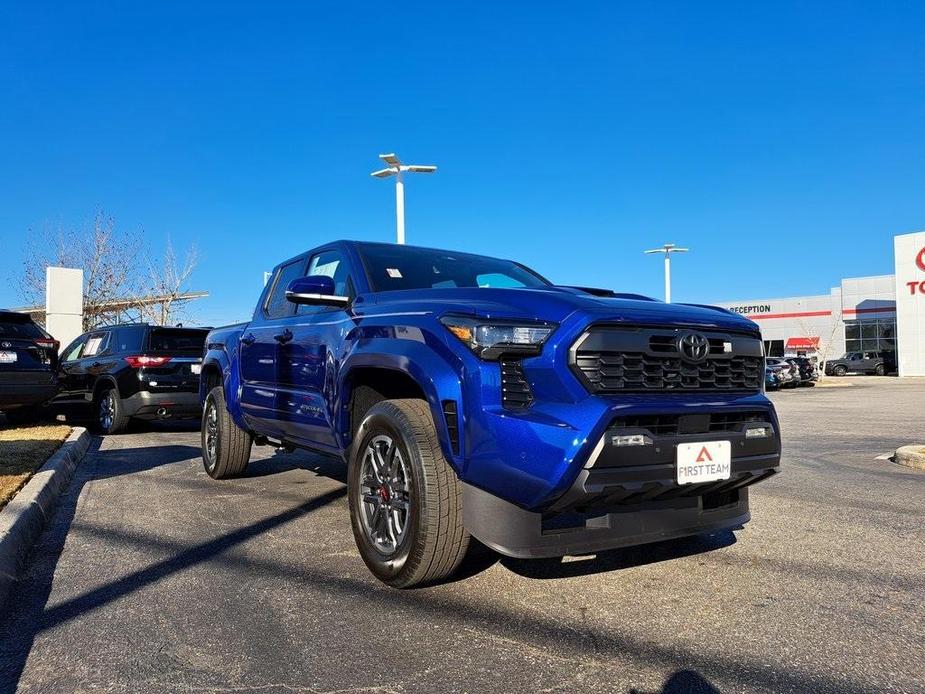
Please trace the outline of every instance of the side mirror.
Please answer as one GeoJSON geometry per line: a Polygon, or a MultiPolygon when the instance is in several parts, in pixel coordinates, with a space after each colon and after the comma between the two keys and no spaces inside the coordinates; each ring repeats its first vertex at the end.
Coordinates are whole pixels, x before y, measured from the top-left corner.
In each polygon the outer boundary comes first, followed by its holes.
{"type": "Polygon", "coordinates": [[[300,305],[313,305],[346,306],[351,302],[349,297],[336,295],[334,282],[332,278],[325,276],[318,275],[303,277],[292,281],[288,286],[285,294],[288,301],[300,305]]]}

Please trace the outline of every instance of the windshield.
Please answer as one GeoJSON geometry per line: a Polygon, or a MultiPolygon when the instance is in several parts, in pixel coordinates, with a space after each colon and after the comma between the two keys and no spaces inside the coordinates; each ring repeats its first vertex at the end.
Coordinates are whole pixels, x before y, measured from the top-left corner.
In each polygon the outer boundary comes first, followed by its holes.
{"type": "Polygon", "coordinates": [[[380,292],[396,290],[463,287],[470,288],[515,288],[528,287],[535,288],[551,286],[546,280],[515,262],[468,254],[387,244],[362,244],[357,247],[366,269],[373,291],[380,292]]]}

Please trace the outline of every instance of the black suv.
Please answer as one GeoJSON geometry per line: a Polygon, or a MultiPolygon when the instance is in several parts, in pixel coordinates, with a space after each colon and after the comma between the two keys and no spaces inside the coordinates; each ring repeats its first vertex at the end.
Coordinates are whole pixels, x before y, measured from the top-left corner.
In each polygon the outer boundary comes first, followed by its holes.
{"type": "Polygon", "coordinates": [[[10,424],[24,423],[36,418],[38,406],[52,398],[57,390],[56,370],[58,363],[58,343],[26,314],[4,310],[0,310],[0,411],[4,412],[10,424]]]}
{"type": "Polygon", "coordinates": [[[825,362],[825,375],[845,376],[848,372],[857,372],[881,376],[896,371],[895,353],[888,351],[868,351],[864,352],[851,352],[844,354],[842,358],[825,362]]]}
{"type": "Polygon", "coordinates": [[[156,419],[198,417],[201,411],[198,392],[201,363],[207,330],[176,327],[163,327],[144,324],[128,324],[102,328],[83,334],[62,351],[58,372],[60,391],[50,406],[53,411],[76,417],[90,416],[101,433],[114,434],[123,431],[131,418],[156,419]]]}

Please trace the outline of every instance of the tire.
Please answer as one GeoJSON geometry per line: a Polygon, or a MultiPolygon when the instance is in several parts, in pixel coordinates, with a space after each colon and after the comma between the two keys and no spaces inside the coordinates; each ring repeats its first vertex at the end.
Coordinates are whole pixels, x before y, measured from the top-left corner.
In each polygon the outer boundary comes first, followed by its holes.
{"type": "Polygon", "coordinates": [[[885,374],[885,366],[882,364],[878,364],[875,368],[874,373],[875,375],[880,376],[884,376],[885,374]]]}
{"type": "Polygon", "coordinates": [[[834,366],[833,373],[835,376],[842,377],[846,375],[847,371],[846,367],[842,365],[834,366]]]}
{"type": "Polygon", "coordinates": [[[124,406],[116,388],[110,387],[100,391],[94,401],[94,427],[99,434],[106,435],[116,435],[124,432],[128,425],[130,419],[125,413],[124,406]]]}
{"type": "Polygon", "coordinates": [[[428,405],[423,399],[382,400],[370,409],[358,429],[351,449],[348,471],[348,496],[354,537],[362,559],[373,574],[385,583],[398,589],[438,582],[448,577],[458,568],[468,548],[469,536],[463,525],[462,488],[454,471],[443,456],[428,405]]]}
{"type": "Polygon", "coordinates": [[[202,457],[205,470],[210,477],[220,480],[239,476],[244,473],[249,461],[253,441],[250,433],[238,427],[229,414],[225,403],[223,386],[219,385],[212,388],[206,399],[201,422],[201,437],[202,457]]]}

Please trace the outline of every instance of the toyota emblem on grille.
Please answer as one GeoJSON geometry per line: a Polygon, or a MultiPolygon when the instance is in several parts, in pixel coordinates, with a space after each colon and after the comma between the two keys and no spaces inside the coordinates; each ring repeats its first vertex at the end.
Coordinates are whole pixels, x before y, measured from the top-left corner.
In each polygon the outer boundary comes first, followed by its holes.
{"type": "Polygon", "coordinates": [[[678,346],[680,353],[687,359],[693,362],[700,362],[706,359],[710,350],[709,340],[703,335],[698,333],[689,333],[684,335],[679,339],[678,346]]]}
{"type": "Polygon", "coordinates": [[[5,342],[0,343],[0,347],[7,349],[11,347],[13,345],[9,342],[3,341],[5,342]]]}

